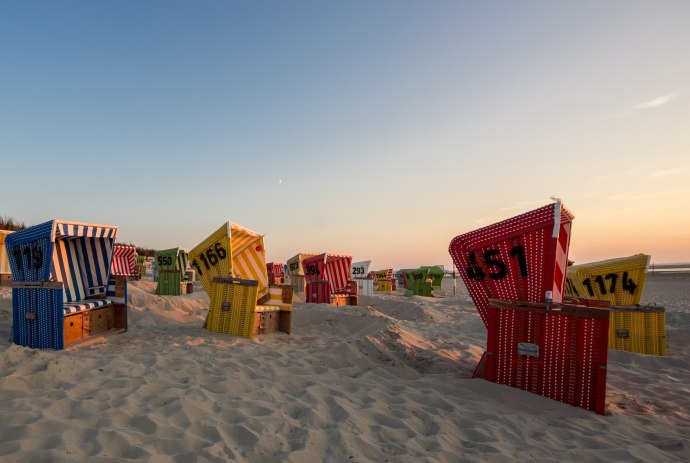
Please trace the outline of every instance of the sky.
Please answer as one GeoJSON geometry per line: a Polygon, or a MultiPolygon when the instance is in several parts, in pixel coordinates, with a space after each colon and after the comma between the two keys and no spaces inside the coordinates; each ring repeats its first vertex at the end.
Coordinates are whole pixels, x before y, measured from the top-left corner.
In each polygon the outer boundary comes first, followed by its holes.
{"type": "Polygon", "coordinates": [[[569,258],[577,264],[647,252],[655,263],[690,261],[690,1],[481,1],[97,1],[26,1],[0,1],[0,214],[33,224],[56,219],[119,225],[119,240],[156,249],[194,246],[228,220],[264,234],[268,260],[283,261],[300,252],[350,253],[354,260],[372,260],[372,268],[453,265],[447,248],[453,237],[561,199],[574,216],[569,258]]]}

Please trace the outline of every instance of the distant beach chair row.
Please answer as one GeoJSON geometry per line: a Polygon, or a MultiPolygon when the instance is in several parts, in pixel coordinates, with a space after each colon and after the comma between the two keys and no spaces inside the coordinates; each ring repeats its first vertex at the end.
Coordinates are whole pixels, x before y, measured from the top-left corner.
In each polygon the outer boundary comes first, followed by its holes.
{"type": "MultiPolygon", "coordinates": [[[[650,260],[645,254],[568,267],[568,253],[573,215],[558,202],[459,236],[450,241],[449,252],[488,331],[487,348],[474,375],[602,413],[605,405],[607,349],[616,349],[655,355],[666,355],[664,307],[639,306],[650,260]]],[[[156,295],[177,295],[190,291],[196,275],[211,300],[205,327],[211,331],[248,337],[279,331],[291,333],[293,293],[303,292],[307,303],[357,306],[359,296],[373,294],[373,283],[379,291],[392,291],[395,280],[392,268],[369,272],[370,261],[353,262],[350,254],[297,254],[284,265],[278,262],[266,263],[263,235],[228,221],[189,252],[179,248],[157,251],[154,260],[158,281],[156,295]]],[[[21,346],[60,349],[97,335],[127,331],[127,279],[141,277],[135,247],[115,243],[118,228],[114,226],[54,220],[21,230],[1,234],[4,244],[0,261],[12,274],[13,341],[21,346]]],[[[442,285],[443,266],[426,266],[399,272],[407,295],[428,296],[442,285]]]]}

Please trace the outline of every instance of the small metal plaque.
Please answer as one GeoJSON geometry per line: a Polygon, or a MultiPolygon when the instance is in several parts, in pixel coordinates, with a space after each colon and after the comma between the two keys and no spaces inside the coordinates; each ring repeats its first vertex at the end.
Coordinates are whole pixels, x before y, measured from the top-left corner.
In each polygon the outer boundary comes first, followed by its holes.
{"type": "Polygon", "coordinates": [[[38,317],[37,316],[36,312],[26,312],[25,315],[25,319],[28,320],[34,320],[38,317]]]}
{"type": "Polygon", "coordinates": [[[539,357],[539,345],[531,343],[518,343],[518,355],[524,355],[534,357],[539,357]]]}
{"type": "Polygon", "coordinates": [[[231,310],[231,306],[229,302],[223,302],[221,308],[222,310],[227,311],[231,310]]]}
{"type": "Polygon", "coordinates": [[[629,330],[624,328],[625,329],[617,329],[616,332],[616,336],[622,338],[628,338],[629,336],[629,330]]]}

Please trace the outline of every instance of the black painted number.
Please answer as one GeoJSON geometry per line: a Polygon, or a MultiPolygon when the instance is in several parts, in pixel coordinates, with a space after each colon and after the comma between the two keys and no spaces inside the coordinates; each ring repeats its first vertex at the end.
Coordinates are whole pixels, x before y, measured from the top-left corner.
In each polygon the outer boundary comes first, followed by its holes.
{"type": "MultiPolygon", "coordinates": [[[[485,251],[483,255],[484,263],[488,270],[490,278],[494,280],[502,280],[508,275],[506,263],[500,259],[500,249],[490,249],[485,251]]],[[[476,280],[483,280],[486,276],[485,272],[478,262],[475,252],[471,252],[468,256],[466,272],[469,278],[476,280]]],[[[509,251],[509,256],[516,259],[520,270],[520,274],[523,278],[528,276],[527,261],[523,245],[516,245],[509,251]]]]}
{"type": "MultiPolygon", "coordinates": [[[[212,266],[216,266],[219,262],[227,258],[227,251],[220,242],[217,242],[208,248],[202,253],[198,257],[204,265],[205,269],[209,270],[212,266]]],[[[195,258],[191,264],[196,270],[199,276],[203,275],[203,271],[199,263],[195,258]]]]}
{"type": "Polygon", "coordinates": [[[160,256],[157,258],[157,262],[159,266],[168,266],[172,265],[173,260],[172,256],[160,256]]]}
{"type": "MultiPolygon", "coordinates": [[[[601,295],[605,295],[609,293],[615,293],[619,276],[619,274],[614,273],[610,273],[603,276],[599,275],[594,277],[594,282],[597,286],[601,295]],[[606,280],[611,281],[607,288],[606,280]]],[[[633,280],[629,276],[628,272],[623,272],[622,277],[622,287],[624,291],[628,291],[632,295],[634,295],[637,288],[637,286],[633,280]]],[[[587,278],[581,282],[586,289],[590,297],[595,297],[595,293],[593,284],[591,278],[587,278]]]]}
{"type": "Polygon", "coordinates": [[[33,246],[29,245],[14,248],[13,253],[19,271],[39,270],[43,267],[44,261],[42,248],[37,244],[33,246]],[[21,258],[23,254],[25,260],[21,258]],[[26,267],[24,267],[24,262],[26,262],[26,267]]]}
{"type": "Polygon", "coordinates": [[[320,274],[320,272],[316,265],[308,265],[306,271],[306,275],[314,275],[319,276],[320,274]]]}
{"type": "Polygon", "coordinates": [[[353,267],[352,270],[352,275],[364,275],[364,267],[353,267]]]}

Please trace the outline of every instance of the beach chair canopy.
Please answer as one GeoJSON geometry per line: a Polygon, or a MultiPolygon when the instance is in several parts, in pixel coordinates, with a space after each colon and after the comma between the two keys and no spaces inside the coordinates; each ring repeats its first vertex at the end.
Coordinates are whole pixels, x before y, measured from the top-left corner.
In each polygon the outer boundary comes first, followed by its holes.
{"type": "Polygon", "coordinates": [[[441,288],[442,280],[445,274],[443,265],[437,265],[435,266],[423,266],[420,268],[425,268],[429,270],[428,277],[432,278],[432,286],[435,288],[441,288]]]}
{"type": "Polygon", "coordinates": [[[421,281],[422,282],[426,281],[429,277],[429,267],[421,267],[416,269],[407,269],[404,271],[405,275],[405,279],[408,284],[414,281],[417,282],[421,281]]]}
{"type": "Polygon", "coordinates": [[[187,250],[180,248],[169,248],[171,249],[160,250],[156,251],[154,259],[158,270],[178,270],[183,274],[189,267],[189,254],[187,250]]]}
{"type": "Polygon", "coordinates": [[[574,216],[559,201],[511,218],[455,237],[449,245],[449,252],[485,324],[488,324],[488,298],[494,298],[545,303],[547,291],[551,292],[552,302],[562,302],[564,291],[571,226],[574,216]]]}
{"type": "Polygon", "coordinates": [[[308,258],[313,257],[319,255],[316,253],[300,253],[287,260],[288,272],[289,276],[300,275],[305,275],[303,267],[303,261],[308,258]]]}
{"type": "Polygon", "coordinates": [[[9,262],[6,250],[4,243],[5,241],[5,237],[13,231],[0,230],[0,274],[7,274],[11,273],[9,262]]]}
{"type": "Polygon", "coordinates": [[[369,272],[369,268],[371,263],[370,259],[365,261],[361,261],[357,262],[351,264],[351,268],[350,270],[352,278],[366,278],[369,272]]]}
{"type": "Polygon", "coordinates": [[[13,280],[19,282],[57,281],[63,283],[63,301],[68,302],[79,301],[91,297],[105,294],[111,265],[114,243],[118,228],[115,226],[53,220],[9,234],[5,239],[13,280]]]}
{"type": "Polygon", "coordinates": [[[279,278],[284,276],[284,272],[283,271],[284,267],[283,263],[279,262],[271,262],[266,264],[268,274],[273,276],[275,278],[279,278]]]}
{"type": "Polygon", "coordinates": [[[374,272],[374,275],[375,283],[378,283],[379,280],[388,280],[392,279],[393,273],[393,269],[385,269],[383,270],[379,270],[374,272]]]}
{"type": "Polygon", "coordinates": [[[615,306],[639,305],[645,284],[651,256],[643,254],[638,254],[633,256],[611,259],[567,267],[566,296],[606,300],[615,306]]]}
{"type": "Polygon", "coordinates": [[[136,246],[119,244],[115,244],[113,250],[113,255],[111,273],[113,275],[132,276],[137,274],[136,264],[137,256],[136,246]]]}
{"type": "Polygon", "coordinates": [[[258,297],[260,298],[268,293],[268,279],[263,236],[253,231],[235,224],[228,222],[218,229],[206,239],[190,251],[191,266],[195,269],[197,275],[208,294],[212,294],[212,283],[214,277],[228,278],[229,276],[246,280],[253,280],[258,282],[258,297]]]}
{"type": "Polygon", "coordinates": [[[331,294],[350,290],[349,282],[351,278],[350,271],[352,257],[348,255],[334,254],[324,253],[304,260],[303,265],[307,282],[329,280],[329,290],[331,294]]]}

